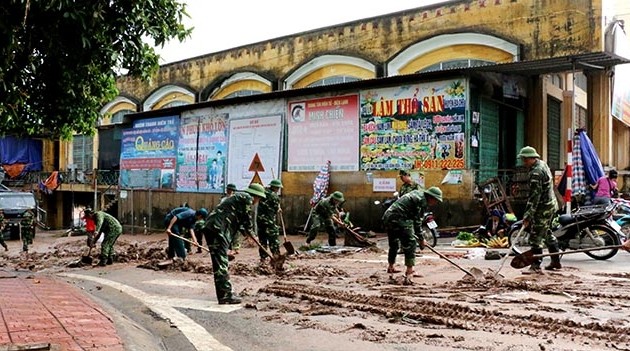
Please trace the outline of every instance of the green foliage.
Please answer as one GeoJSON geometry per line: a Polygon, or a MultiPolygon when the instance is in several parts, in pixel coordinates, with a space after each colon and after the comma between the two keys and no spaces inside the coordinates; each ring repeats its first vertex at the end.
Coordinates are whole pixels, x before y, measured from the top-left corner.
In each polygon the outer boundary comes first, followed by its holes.
{"type": "Polygon", "coordinates": [[[475,238],[475,237],[472,233],[463,231],[459,232],[455,240],[468,241],[475,238]]]}
{"type": "Polygon", "coordinates": [[[155,46],[161,46],[174,37],[182,42],[192,32],[181,24],[183,16],[187,16],[184,5],[175,0],[45,0],[2,0],[0,4],[0,135],[41,136],[52,138],[68,138],[75,134],[92,134],[101,108],[118,94],[115,83],[117,69],[127,70],[129,74],[147,80],[157,71],[159,57],[145,40],[151,40],[155,46]]]}

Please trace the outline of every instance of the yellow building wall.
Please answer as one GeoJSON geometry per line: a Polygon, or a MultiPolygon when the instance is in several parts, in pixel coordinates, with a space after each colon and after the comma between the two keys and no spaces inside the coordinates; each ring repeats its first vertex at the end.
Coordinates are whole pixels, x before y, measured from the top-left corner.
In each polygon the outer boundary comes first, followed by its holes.
{"type": "Polygon", "coordinates": [[[206,55],[186,61],[164,65],[149,84],[131,77],[118,78],[118,88],[123,92],[141,101],[158,87],[182,80],[193,89],[201,91],[215,81],[245,68],[251,71],[263,72],[279,80],[314,57],[331,52],[362,58],[377,63],[385,63],[410,45],[441,34],[464,32],[487,33],[521,46],[521,60],[533,60],[589,52],[599,52],[603,47],[601,19],[601,0],[558,0],[550,1],[528,0],[509,1],[505,0],[493,1],[468,0],[451,2],[348,23],[257,43],[206,55]]]}

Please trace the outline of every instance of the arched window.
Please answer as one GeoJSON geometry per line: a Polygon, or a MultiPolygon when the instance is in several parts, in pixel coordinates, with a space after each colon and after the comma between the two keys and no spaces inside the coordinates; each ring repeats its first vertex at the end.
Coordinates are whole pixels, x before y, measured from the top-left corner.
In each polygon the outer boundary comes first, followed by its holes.
{"type": "Polygon", "coordinates": [[[305,63],[299,67],[284,80],[284,90],[334,84],[365,79],[371,79],[376,77],[376,69],[375,65],[368,61],[357,57],[337,55],[324,55],[315,58],[305,63]]]}
{"type": "Polygon", "coordinates": [[[271,81],[253,72],[241,72],[233,75],[223,81],[218,88],[215,89],[210,95],[209,100],[216,100],[244,96],[248,96],[270,92],[272,89],[271,81]]]}
{"type": "Polygon", "coordinates": [[[195,93],[192,91],[182,87],[174,85],[166,85],[156,90],[147,98],[143,104],[143,111],[157,110],[163,108],[195,103],[195,93]]]}
{"type": "Polygon", "coordinates": [[[417,72],[425,72],[446,70],[463,68],[476,67],[488,65],[495,64],[496,62],[484,60],[472,59],[455,59],[457,60],[452,60],[440,62],[424,68],[417,72]]]}
{"type": "Polygon", "coordinates": [[[224,98],[231,98],[243,96],[250,96],[260,94],[264,93],[262,92],[264,91],[256,90],[248,90],[244,89],[246,90],[239,90],[231,93],[223,97],[224,98]]]}
{"type": "Polygon", "coordinates": [[[349,82],[359,81],[360,79],[361,78],[350,76],[345,76],[341,75],[343,76],[334,76],[321,79],[311,83],[306,86],[308,87],[312,87],[329,85],[338,84],[349,82]]]}
{"type": "Polygon", "coordinates": [[[515,62],[519,60],[519,46],[499,38],[490,35],[475,33],[460,33],[439,35],[414,44],[397,54],[387,65],[388,76],[392,76],[420,72],[479,66],[489,64],[515,62]]]}

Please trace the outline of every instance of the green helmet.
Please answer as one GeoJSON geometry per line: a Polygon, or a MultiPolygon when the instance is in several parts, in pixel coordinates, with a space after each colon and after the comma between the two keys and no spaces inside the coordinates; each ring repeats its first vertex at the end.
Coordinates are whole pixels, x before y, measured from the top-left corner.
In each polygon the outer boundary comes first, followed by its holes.
{"type": "Polygon", "coordinates": [[[264,187],[260,184],[256,183],[253,183],[249,185],[249,187],[244,191],[251,195],[256,196],[263,198],[266,198],[265,191],[264,187]]]}
{"type": "Polygon", "coordinates": [[[237,188],[235,184],[231,183],[229,183],[228,185],[227,183],[226,189],[228,190],[237,191],[237,188]]]}
{"type": "Polygon", "coordinates": [[[525,158],[540,158],[540,156],[537,152],[536,149],[530,146],[526,146],[521,149],[518,155],[518,157],[525,158]]]}
{"type": "Polygon", "coordinates": [[[443,200],[442,194],[443,196],[442,190],[437,187],[433,186],[425,190],[425,194],[431,196],[437,200],[437,201],[442,202],[443,200]]]}
{"type": "Polygon", "coordinates": [[[23,216],[27,218],[31,218],[33,217],[33,213],[30,211],[26,211],[23,216]]]}
{"type": "Polygon", "coordinates": [[[269,184],[270,187],[283,188],[283,186],[281,180],[277,179],[273,179],[269,184]]]}
{"type": "Polygon", "coordinates": [[[339,191],[336,191],[331,194],[332,198],[340,202],[345,202],[343,193],[339,191]]]}

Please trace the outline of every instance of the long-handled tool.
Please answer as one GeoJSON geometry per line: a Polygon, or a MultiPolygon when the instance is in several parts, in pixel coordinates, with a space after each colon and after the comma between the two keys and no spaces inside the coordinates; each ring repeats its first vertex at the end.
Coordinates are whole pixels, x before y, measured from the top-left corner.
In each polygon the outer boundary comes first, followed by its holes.
{"type": "MultiPolygon", "coordinates": [[[[173,233],[169,233],[169,235],[171,235],[182,240],[191,244],[201,249],[207,251],[205,252],[211,253],[211,251],[207,248],[195,242],[181,236],[173,233]]],[[[231,261],[235,259],[235,256],[231,254],[228,254],[228,260],[231,261]]]]}
{"type": "Polygon", "coordinates": [[[274,255],[262,245],[256,237],[250,233],[246,234],[254,241],[261,250],[270,257],[272,267],[277,271],[280,271],[284,270],[283,265],[286,259],[286,255],[281,254],[277,255],[274,255]]]}
{"type": "Polygon", "coordinates": [[[292,255],[296,252],[294,247],[292,243],[291,242],[287,240],[286,231],[286,229],[283,218],[282,210],[280,210],[279,217],[280,215],[280,220],[282,228],[284,243],[283,241],[283,246],[285,249],[288,255],[292,255]]]}
{"type": "Polygon", "coordinates": [[[512,240],[512,244],[509,249],[507,254],[505,255],[501,261],[500,265],[494,275],[494,278],[496,278],[503,267],[510,254],[519,241],[522,234],[525,228],[524,224],[520,229],[516,235],[512,240]]]}
{"type": "Polygon", "coordinates": [[[466,274],[472,277],[476,280],[479,280],[483,278],[483,273],[479,270],[477,269],[473,271],[470,271],[462,267],[451,260],[447,257],[442,254],[429,245],[424,246],[429,249],[440,257],[456,267],[462,271],[466,274]]]}
{"type": "Polygon", "coordinates": [[[553,256],[594,251],[605,250],[620,249],[622,245],[612,245],[608,246],[604,246],[586,249],[582,249],[559,252],[543,254],[539,254],[535,255],[531,250],[526,251],[519,255],[515,256],[511,262],[511,267],[518,269],[523,268],[530,265],[540,258],[549,256],[553,256]]]}

